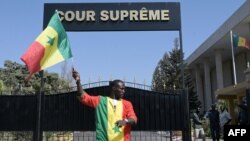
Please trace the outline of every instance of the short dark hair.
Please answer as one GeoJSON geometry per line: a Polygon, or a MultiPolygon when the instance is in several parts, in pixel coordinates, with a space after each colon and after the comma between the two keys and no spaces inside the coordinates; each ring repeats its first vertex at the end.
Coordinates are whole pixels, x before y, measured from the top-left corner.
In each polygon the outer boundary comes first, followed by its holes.
{"type": "Polygon", "coordinates": [[[117,79],[116,80],[110,81],[110,86],[111,88],[118,85],[118,83],[123,83],[123,84],[125,83],[121,80],[117,79]]]}

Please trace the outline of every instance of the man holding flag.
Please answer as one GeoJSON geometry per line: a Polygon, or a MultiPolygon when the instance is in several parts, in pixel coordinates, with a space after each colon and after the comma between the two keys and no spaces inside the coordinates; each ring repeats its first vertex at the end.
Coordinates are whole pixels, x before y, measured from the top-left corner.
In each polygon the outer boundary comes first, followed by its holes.
{"type": "Polygon", "coordinates": [[[96,140],[99,141],[130,141],[130,135],[131,125],[135,124],[137,122],[137,118],[133,109],[132,103],[126,100],[122,99],[124,95],[125,91],[125,87],[124,82],[120,80],[116,80],[112,81],[110,85],[111,91],[109,97],[101,96],[91,96],[86,92],[83,90],[80,81],[80,76],[78,72],[73,69],[72,74],[73,77],[76,81],[77,87],[78,93],[77,91],[77,96],[81,103],[82,103],[90,107],[95,108],[96,118],[96,140]]]}

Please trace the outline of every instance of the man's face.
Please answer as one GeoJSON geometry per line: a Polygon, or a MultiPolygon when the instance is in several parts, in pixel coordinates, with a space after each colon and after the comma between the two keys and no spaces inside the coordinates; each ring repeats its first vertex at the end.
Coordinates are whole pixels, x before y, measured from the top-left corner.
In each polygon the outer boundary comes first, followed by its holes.
{"type": "Polygon", "coordinates": [[[120,82],[115,86],[114,85],[113,90],[117,99],[123,98],[125,91],[125,87],[124,83],[120,82]]]}
{"type": "Polygon", "coordinates": [[[197,113],[200,113],[200,108],[197,108],[196,112],[197,110],[197,113]]]}

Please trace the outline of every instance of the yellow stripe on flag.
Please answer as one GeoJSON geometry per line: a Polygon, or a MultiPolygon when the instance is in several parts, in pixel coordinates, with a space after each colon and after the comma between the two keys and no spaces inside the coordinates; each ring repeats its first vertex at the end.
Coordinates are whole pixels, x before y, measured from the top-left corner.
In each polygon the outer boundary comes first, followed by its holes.
{"type": "Polygon", "coordinates": [[[115,140],[116,141],[124,141],[124,126],[120,128],[119,129],[120,132],[115,132],[114,130],[115,126],[115,122],[119,120],[122,120],[123,106],[122,102],[121,100],[117,101],[116,109],[114,109],[112,103],[113,99],[109,98],[108,99],[108,129],[108,140],[111,141],[115,140]]]}
{"type": "Polygon", "coordinates": [[[52,28],[48,26],[40,35],[40,36],[35,40],[44,46],[45,48],[45,53],[40,63],[41,68],[42,70],[49,67],[54,65],[64,60],[64,59],[57,47],[58,47],[57,42],[58,44],[58,33],[52,28]]]}
{"type": "Polygon", "coordinates": [[[242,37],[239,37],[238,46],[240,47],[244,47],[246,44],[246,39],[242,37]]]}

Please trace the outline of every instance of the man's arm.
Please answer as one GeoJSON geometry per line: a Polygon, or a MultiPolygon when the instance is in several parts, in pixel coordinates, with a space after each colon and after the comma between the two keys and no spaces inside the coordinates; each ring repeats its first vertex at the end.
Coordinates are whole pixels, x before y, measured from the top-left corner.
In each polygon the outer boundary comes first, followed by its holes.
{"type": "Polygon", "coordinates": [[[82,87],[80,80],[80,76],[78,72],[73,69],[72,72],[72,77],[76,80],[77,90],[77,98],[80,100],[83,96],[85,92],[82,87]]]}
{"type": "Polygon", "coordinates": [[[129,119],[119,120],[116,122],[117,126],[119,126],[119,127],[127,125],[127,124],[132,125],[136,124],[136,121],[132,118],[127,118],[129,119]]]}
{"type": "Polygon", "coordinates": [[[116,123],[117,125],[121,127],[122,126],[127,125],[125,124],[134,125],[137,123],[137,118],[132,105],[130,102],[126,102],[126,104],[124,106],[126,105],[126,118],[122,120],[118,120],[116,123]]]}
{"type": "Polygon", "coordinates": [[[201,121],[196,113],[195,112],[193,117],[194,123],[198,124],[196,123],[201,124],[202,124],[202,121],[201,121]]]}
{"type": "Polygon", "coordinates": [[[136,121],[132,118],[127,118],[129,119],[125,119],[126,123],[131,125],[135,125],[136,123],[136,121]]]}
{"type": "Polygon", "coordinates": [[[77,89],[77,93],[76,95],[80,102],[86,105],[94,108],[98,106],[96,105],[98,105],[100,100],[100,96],[92,96],[88,95],[88,93],[83,90],[80,80],[80,74],[76,71],[73,69],[72,72],[72,76],[76,81],[77,89]]]}

